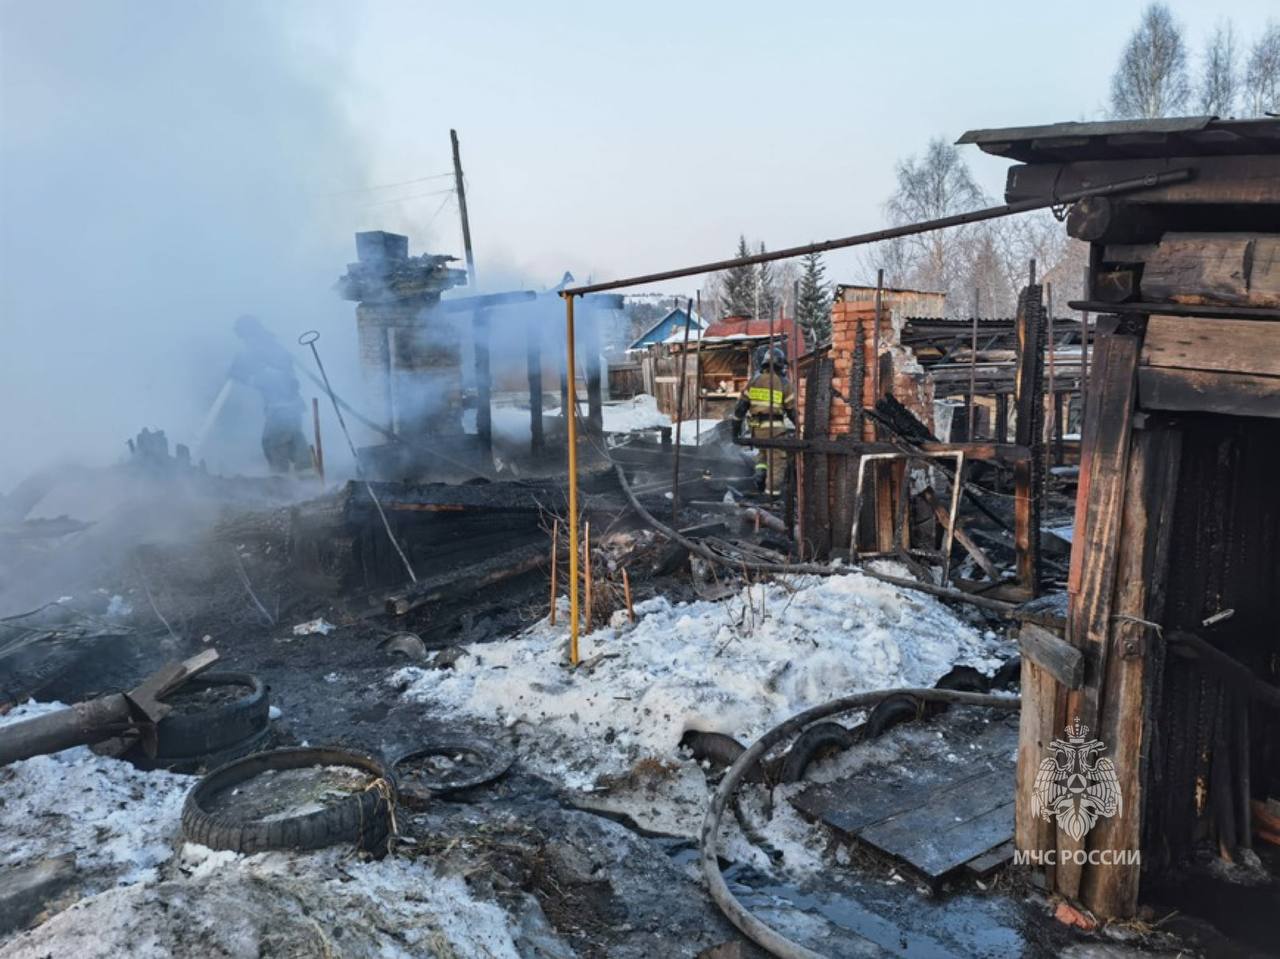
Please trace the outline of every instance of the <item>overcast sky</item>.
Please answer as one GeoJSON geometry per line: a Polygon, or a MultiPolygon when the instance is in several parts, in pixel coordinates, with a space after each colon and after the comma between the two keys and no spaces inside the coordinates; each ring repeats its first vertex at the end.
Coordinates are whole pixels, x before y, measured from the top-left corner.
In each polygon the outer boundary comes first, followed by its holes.
{"type": "MultiPolygon", "coordinates": [[[[236,345],[229,330],[237,313],[256,312],[290,344],[303,329],[320,328],[332,371],[344,386],[355,377],[354,311],[331,287],[354,253],[353,231],[382,228],[410,234],[412,250],[462,254],[450,178],[449,127],[460,130],[480,282],[486,288],[552,285],[563,271],[603,279],[727,256],[741,232],[776,248],[878,227],[897,160],[971,128],[1102,117],[1113,63],[1142,6],[1138,2],[856,3],[460,3],[335,0],[0,0],[0,490],[48,455],[115,456],[143,425],[188,442],[220,385],[236,345]]],[[[1259,32],[1275,0],[1231,0],[1210,4],[1173,3],[1197,53],[1218,17],[1231,16],[1245,41],[1259,32]]],[[[1006,164],[965,148],[984,187],[998,196],[1006,164]]],[[[865,265],[844,253],[829,263],[832,280],[866,282],[865,265]]],[[[685,280],[665,289],[692,293],[697,284],[685,280]]]]}

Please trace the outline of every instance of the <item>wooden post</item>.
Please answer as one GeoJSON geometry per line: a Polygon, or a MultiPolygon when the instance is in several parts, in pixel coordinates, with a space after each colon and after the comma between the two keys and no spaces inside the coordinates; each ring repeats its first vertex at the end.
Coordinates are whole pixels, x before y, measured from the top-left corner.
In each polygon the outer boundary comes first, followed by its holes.
{"type": "Polygon", "coordinates": [[[450,133],[455,179],[455,190],[458,199],[465,259],[468,275],[468,285],[474,289],[476,283],[476,277],[465,191],[465,186],[460,156],[459,142],[456,130],[451,129],[450,133]]]}
{"type": "Polygon", "coordinates": [[[622,575],[624,591],[624,598],[629,622],[633,624],[636,622],[629,577],[628,569],[624,566],[622,569],[622,575]]]}
{"type": "Polygon", "coordinates": [[[598,311],[589,308],[586,312],[586,321],[582,327],[583,349],[585,353],[584,364],[588,403],[588,426],[592,434],[599,436],[603,430],[602,395],[600,352],[598,322],[598,311]]]}
{"type": "Polygon", "coordinates": [[[1029,272],[1030,282],[1020,296],[1016,320],[1017,360],[1014,401],[1016,415],[1015,442],[1030,449],[1032,456],[1014,467],[1015,501],[1015,546],[1019,587],[1028,599],[1037,595],[1039,583],[1039,527],[1044,464],[1042,435],[1044,418],[1043,375],[1043,318],[1042,288],[1035,283],[1035,261],[1031,260],[1029,272]]]}
{"type": "MultiPolygon", "coordinates": [[[[1098,726],[1101,686],[1109,668],[1107,664],[1119,558],[1116,547],[1120,537],[1126,486],[1140,344],[1140,335],[1118,332],[1101,338],[1097,367],[1097,402],[1092,404],[1082,440],[1082,455],[1069,585],[1067,640],[1083,652],[1087,666],[1085,687],[1065,695],[1065,707],[1059,714],[1060,726],[1078,717],[1093,730],[1098,726]]],[[[1079,897],[1082,867],[1068,860],[1058,865],[1057,890],[1074,899],[1079,897]]],[[[1072,854],[1083,846],[1059,828],[1056,848],[1072,854]]]]}
{"type": "Polygon", "coordinates": [[[530,321],[525,324],[527,368],[530,412],[530,451],[533,458],[540,458],[545,452],[542,399],[543,399],[541,342],[541,328],[537,322],[530,321]]]}
{"type": "Polygon", "coordinates": [[[553,521],[550,568],[550,587],[549,626],[555,626],[557,611],[558,585],[557,581],[558,573],[558,544],[559,522],[558,518],[553,521]]]}
{"type": "MultiPolygon", "coordinates": [[[[570,664],[576,666],[579,660],[578,642],[580,625],[579,619],[578,558],[578,516],[576,378],[570,375],[566,388],[566,395],[563,409],[567,416],[568,478],[568,510],[570,617],[570,664]]],[[[565,295],[566,309],[566,369],[573,370],[575,353],[575,335],[574,294],[565,295]]]]}
{"type": "Polygon", "coordinates": [[[880,368],[880,345],[882,309],[883,269],[878,269],[875,299],[871,362],[872,366],[873,400],[873,406],[881,397],[880,368]]]}
{"type": "MultiPolygon", "coordinates": [[[[702,417],[702,393],[703,393],[701,356],[702,352],[702,329],[700,325],[698,339],[695,351],[695,413],[696,417],[695,426],[695,445],[700,446],[700,432],[702,417]]],[[[700,294],[700,288],[696,293],[695,315],[700,319],[701,315],[700,294]]],[[[693,321],[692,315],[689,322],[693,321]]]]}
{"type": "MultiPolygon", "coordinates": [[[[1058,433],[1057,396],[1055,379],[1056,369],[1056,345],[1055,341],[1052,285],[1047,282],[1044,286],[1047,305],[1046,334],[1047,350],[1047,394],[1049,401],[1047,439],[1051,439],[1058,433]]],[[[1050,448],[1050,456],[1052,459],[1054,448],[1046,441],[1046,446],[1050,448]]]]}
{"type": "Polygon", "coordinates": [[[592,624],[592,592],[593,578],[591,562],[589,520],[583,524],[583,555],[582,559],[584,584],[584,632],[590,632],[592,624]]]}
{"type": "Polygon", "coordinates": [[[684,405],[687,374],[687,347],[692,320],[693,302],[691,298],[688,302],[688,317],[685,326],[679,365],[679,371],[676,387],[675,432],[675,446],[673,456],[672,497],[672,509],[671,513],[673,524],[678,526],[681,436],[684,413],[684,405]]]}
{"type": "Polygon", "coordinates": [[[322,487],[325,479],[324,458],[319,415],[319,401],[317,397],[313,397],[312,403],[315,467],[322,487]]]}
{"type": "MultiPolygon", "coordinates": [[[[1101,707],[1093,735],[1105,743],[1115,767],[1123,801],[1121,814],[1098,822],[1087,837],[1089,849],[1137,850],[1141,848],[1153,704],[1162,637],[1139,621],[1158,621],[1163,615],[1173,514],[1180,461],[1181,431],[1174,428],[1136,430],[1132,435],[1118,540],[1115,544],[1117,563],[1105,668],[1094,682],[1101,682],[1101,707]]],[[[1136,914],[1140,865],[1089,864],[1083,875],[1081,898],[1090,909],[1105,917],[1129,917],[1136,914]]]]}
{"type": "MultiPolygon", "coordinates": [[[[978,328],[979,290],[975,286],[971,336],[971,355],[968,400],[968,430],[966,438],[970,443],[976,440],[976,432],[977,414],[975,401],[976,389],[976,370],[978,346],[978,328]]],[[[943,437],[944,441],[950,437],[943,437]]]]}
{"type": "Polygon", "coordinates": [[[482,308],[473,313],[472,321],[476,386],[476,431],[484,455],[492,457],[492,423],[489,324],[487,311],[482,308]]]}

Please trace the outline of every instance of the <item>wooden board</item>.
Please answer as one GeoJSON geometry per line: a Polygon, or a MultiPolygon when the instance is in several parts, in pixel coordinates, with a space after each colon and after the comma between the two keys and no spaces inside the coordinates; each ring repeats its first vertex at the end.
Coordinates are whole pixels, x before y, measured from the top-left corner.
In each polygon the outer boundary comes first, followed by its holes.
{"type": "MultiPolygon", "coordinates": [[[[1125,494],[1140,338],[1135,332],[1119,331],[1098,337],[1096,374],[1086,416],[1069,589],[1071,600],[1068,613],[1067,641],[1081,650],[1085,660],[1085,681],[1083,687],[1058,696],[1059,707],[1055,709],[1058,729],[1078,716],[1089,727],[1096,729],[1101,679],[1105,673],[1117,560],[1116,549],[1125,494]]],[[[1056,890],[1071,898],[1078,897],[1082,866],[1073,861],[1082,843],[1058,828],[1056,848],[1073,853],[1058,864],[1055,877],[1056,890]]],[[[1019,798],[1029,803],[1030,793],[1019,798]]]]}
{"type": "Polygon", "coordinates": [[[1163,316],[1153,316],[1149,319],[1141,360],[1142,366],[1250,374],[1280,377],[1280,324],[1256,321],[1163,316]]]}
{"type": "MultiPolygon", "coordinates": [[[[1119,540],[1117,544],[1118,564],[1113,603],[1115,622],[1111,632],[1101,692],[1101,706],[1095,736],[1108,746],[1107,754],[1114,763],[1123,804],[1117,816],[1100,820],[1087,836],[1090,850],[1136,850],[1141,848],[1147,761],[1151,751],[1152,691],[1158,681],[1154,664],[1160,658],[1152,646],[1160,640],[1155,631],[1142,623],[1163,619],[1169,548],[1181,452],[1181,432],[1175,429],[1140,430],[1133,434],[1119,540]]],[[[1090,864],[1083,874],[1081,895],[1087,907],[1108,918],[1129,918],[1136,913],[1141,866],[1108,864],[1090,864]]]]}
{"type": "Polygon", "coordinates": [[[1153,253],[1146,259],[1141,281],[1142,295],[1148,301],[1167,301],[1188,304],[1223,304],[1256,307],[1280,307],[1280,237],[1255,234],[1170,233],[1165,235],[1153,253]]]}
{"type": "Polygon", "coordinates": [[[790,801],[803,815],[820,820],[844,834],[914,867],[930,879],[937,879],[1011,840],[1014,832],[1014,771],[1011,756],[1016,734],[1012,720],[993,721],[976,739],[956,745],[956,753],[966,759],[962,764],[941,758],[916,761],[905,768],[897,766],[863,771],[847,780],[813,785],[790,801]]]}
{"type": "Polygon", "coordinates": [[[1236,416],[1280,418],[1280,377],[1206,371],[1145,367],[1138,373],[1139,403],[1142,408],[1150,410],[1201,411],[1236,416]]]}
{"type": "Polygon", "coordinates": [[[1049,631],[1028,621],[1019,628],[1019,643],[1022,656],[1044,669],[1064,688],[1077,689],[1082,685],[1084,672],[1083,657],[1079,649],[1059,638],[1049,631]]]}

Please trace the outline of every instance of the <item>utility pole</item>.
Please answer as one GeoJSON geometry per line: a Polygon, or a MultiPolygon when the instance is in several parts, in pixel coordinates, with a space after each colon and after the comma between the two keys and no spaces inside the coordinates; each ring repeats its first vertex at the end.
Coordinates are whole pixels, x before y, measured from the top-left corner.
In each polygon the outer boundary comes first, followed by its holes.
{"type": "Polygon", "coordinates": [[[468,284],[474,290],[476,282],[476,276],[467,208],[463,175],[460,157],[459,142],[457,133],[455,129],[450,130],[455,180],[455,187],[457,195],[460,213],[465,259],[468,276],[468,284]]]}

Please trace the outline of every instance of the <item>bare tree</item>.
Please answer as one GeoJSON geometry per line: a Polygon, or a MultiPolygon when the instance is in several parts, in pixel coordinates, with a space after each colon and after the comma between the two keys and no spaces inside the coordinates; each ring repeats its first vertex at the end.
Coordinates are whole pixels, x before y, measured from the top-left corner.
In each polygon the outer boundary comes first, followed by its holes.
{"type": "Polygon", "coordinates": [[[1248,111],[1251,115],[1260,116],[1266,113],[1280,112],[1280,23],[1269,21],[1266,28],[1252,48],[1245,72],[1245,98],[1248,111]]]}
{"type": "Polygon", "coordinates": [[[1187,72],[1187,55],[1181,29],[1167,6],[1161,3],[1153,3],[1144,10],[1137,27],[1129,39],[1112,80],[1111,111],[1115,118],[1152,118],[1179,114],[1186,108],[1191,92],[1187,72]]]}
{"type": "Polygon", "coordinates": [[[1223,21],[1216,27],[1205,48],[1198,94],[1200,112],[1204,114],[1225,117],[1233,115],[1240,90],[1240,71],[1238,65],[1238,51],[1233,24],[1229,21],[1223,21]]]}
{"type": "MultiPolygon", "coordinates": [[[[931,140],[922,158],[911,157],[899,163],[896,170],[897,187],[885,206],[892,223],[903,224],[942,217],[983,206],[987,199],[954,146],[941,137],[931,140]]],[[[907,282],[919,288],[958,293],[964,285],[964,248],[972,239],[975,231],[969,227],[958,227],[909,237],[885,246],[887,270],[895,282],[907,282]]]]}

